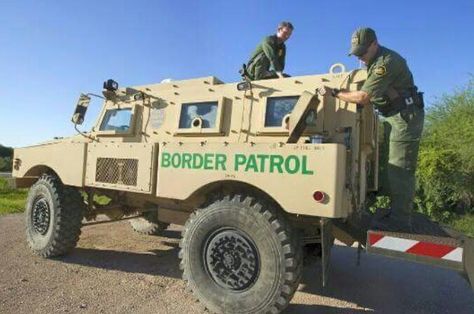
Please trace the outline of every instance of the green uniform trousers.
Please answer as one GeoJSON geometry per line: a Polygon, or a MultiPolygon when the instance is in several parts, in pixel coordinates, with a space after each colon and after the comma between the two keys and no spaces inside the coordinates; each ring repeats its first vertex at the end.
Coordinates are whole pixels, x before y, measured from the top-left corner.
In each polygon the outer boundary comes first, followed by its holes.
{"type": "Polygon", "coordinates": [[[383,123],[383,140],[381,148],[380,161],[380,169],[381,195],[388,195],[391,200],[391,208],[393,213],[408,214],[412,213],[415,190],[415,174],[420,140],[423,128],[424,118],[424,109],[413,106],[385,119],[383,123]]]}
{"type": "Polygon", "coordinates": [[[257,57],[257,60],[256,60],[250,64],[250,68],[248,68],[248,71],[251,76],[251,79],[256,80],[275,78],[279,78],[275,71],[273,71],[269,70],[270,66],[270,62],[262,53],[262,57],[257,57]]]}

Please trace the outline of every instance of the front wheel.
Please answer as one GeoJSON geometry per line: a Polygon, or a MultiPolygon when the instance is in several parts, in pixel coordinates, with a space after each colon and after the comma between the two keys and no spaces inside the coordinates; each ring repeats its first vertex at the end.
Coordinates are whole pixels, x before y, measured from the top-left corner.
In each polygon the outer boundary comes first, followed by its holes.
{"type": "Polygon", "coordinates": [[[278,313],[287,307],[298,285],[302,268],[301,247],[297,240],[296,235],[284,217],[278,214],[272,206],[259,202],[252,198],[237,195],[233,197],[227,196],[194,213],[186,223],[181,242],[180,265],[183,271],[183,278],[196,297],[211,311],[217,313],[278,313]]]}
{"type": "Polygon", "coordinates": [[[28,194],[25,213],[26,219],[26,233],[27,241],[31,249],[34,253],[43,257],[53,257],[66,254],[75,247],[78,241],[81,230],[83,216],[85,207],[82,196],[76,188],[64,186],[57,177],[50,175],[43,175],[39,179],[31,188],[28,194]]]}

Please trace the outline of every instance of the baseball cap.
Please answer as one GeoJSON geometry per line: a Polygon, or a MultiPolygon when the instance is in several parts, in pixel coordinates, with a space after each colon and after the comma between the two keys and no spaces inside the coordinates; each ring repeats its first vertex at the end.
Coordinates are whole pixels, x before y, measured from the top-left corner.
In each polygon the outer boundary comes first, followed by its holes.
{"type": "Polygon", "coordinates": [[[361,56],[365,53],[372,42],[377,39],[375,32],[373,29],[366,27],[362,28],[358,28],[352,35],[351,40],[351,49],[349,55],[361,56]]]}

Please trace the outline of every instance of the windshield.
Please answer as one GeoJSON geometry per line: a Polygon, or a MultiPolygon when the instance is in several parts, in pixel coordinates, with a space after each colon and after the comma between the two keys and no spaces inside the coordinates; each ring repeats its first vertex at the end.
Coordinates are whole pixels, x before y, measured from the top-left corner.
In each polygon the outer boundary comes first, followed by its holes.
{"type": "Polygon", "coordinates": [[[115,109],[107,110],[104,117],[99,130],[102,131],[114,131],[118,132],[125,133],[129,131],[132,118],[132,108],[125,108],[121,109],[115,109]]]}

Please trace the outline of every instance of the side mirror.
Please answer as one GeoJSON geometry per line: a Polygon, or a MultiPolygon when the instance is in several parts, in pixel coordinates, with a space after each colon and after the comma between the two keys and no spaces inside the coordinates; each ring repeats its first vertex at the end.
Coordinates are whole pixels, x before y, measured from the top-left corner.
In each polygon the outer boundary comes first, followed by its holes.
{"type": "Polygon", "coordinates": [[[71,120],[74,124],[79,125],[83,123],[88,106],[90,103],[91,99],[88,95],[82,94],[81,94],[77,103],[76,108],[73,115],[71,120]]]}

